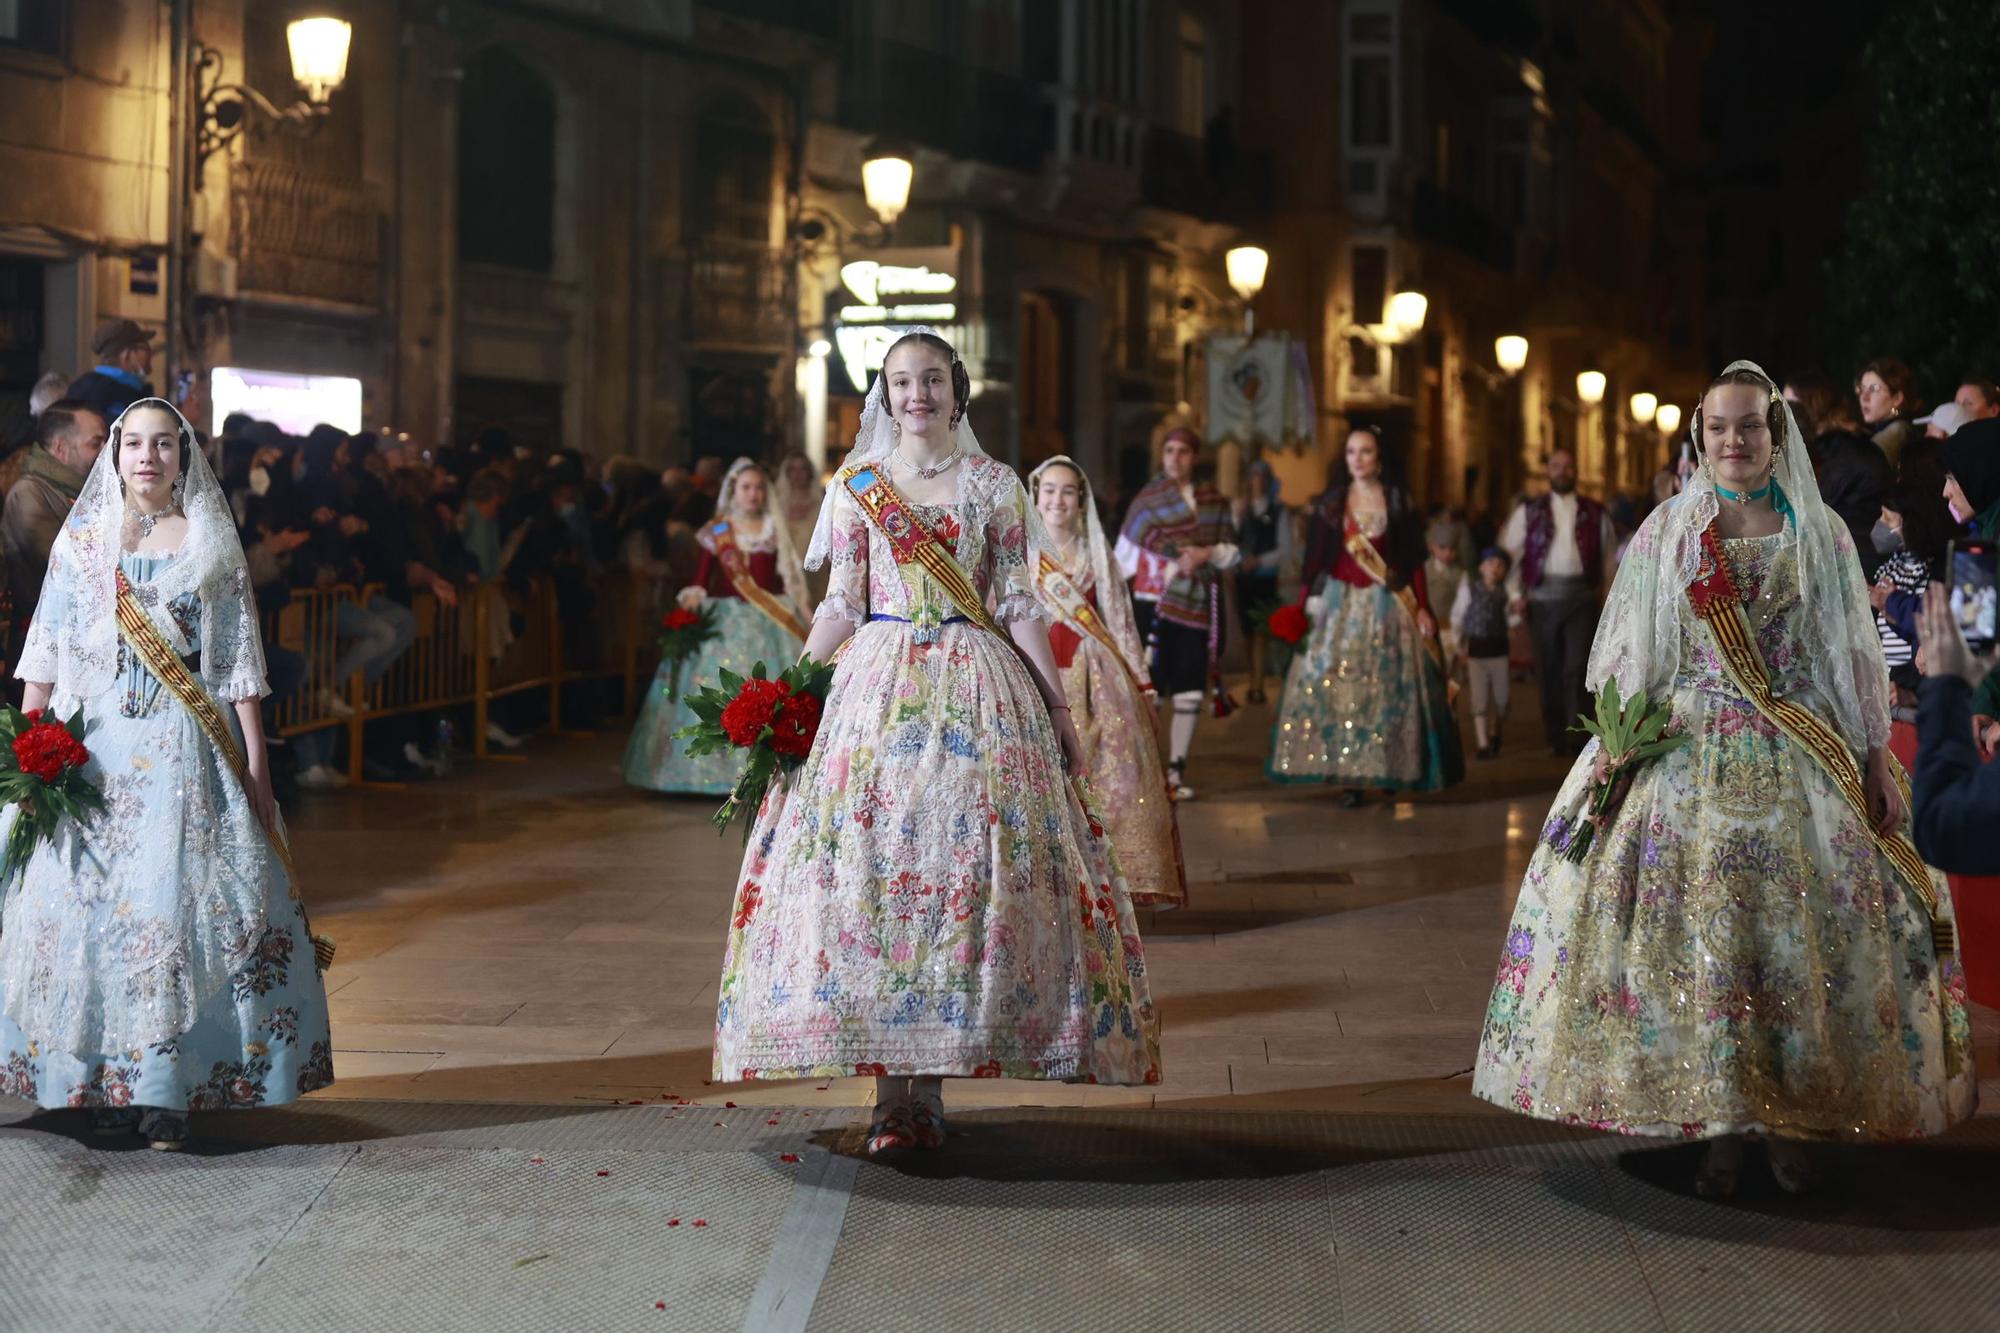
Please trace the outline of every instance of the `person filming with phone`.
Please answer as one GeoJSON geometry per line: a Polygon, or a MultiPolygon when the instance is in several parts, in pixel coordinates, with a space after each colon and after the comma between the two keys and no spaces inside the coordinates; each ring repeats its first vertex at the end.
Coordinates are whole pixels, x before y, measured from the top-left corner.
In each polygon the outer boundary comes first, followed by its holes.
{"type": "Polygon", "coordinates": [[[2000,585],[2000,546],[1989,540],[1968,538],[1952,544],[1945,569],[1952,584],[1930,583],[1920,615],[1920,660],[1924,674],[1919,694],[1919,745],[1913,791],[1913,839],[1926,862],[1949,873],[1982,875],[2000,872],[2000,840],[1991,836],[1996,819],[2000,819],[2000,764],[1982,763],[1982,744],[1974,735],[1973,694],[1991,673],[1996,626],[1996,591],[2000,585]]]}

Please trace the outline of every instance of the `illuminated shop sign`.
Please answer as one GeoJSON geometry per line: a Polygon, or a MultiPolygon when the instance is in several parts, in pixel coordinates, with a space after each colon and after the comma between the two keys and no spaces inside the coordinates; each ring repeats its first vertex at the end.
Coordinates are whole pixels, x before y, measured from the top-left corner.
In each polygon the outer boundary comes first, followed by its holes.
{"type": "Polygon", "coordinates": [[[357,378],[313,375],[234,367],[216,367],[210,371],[210,395],[215,421],[220,422],[235,412],[274,424],[290,435],[304,435],[323,422],[350,433],[361,431],[363,406],[362,382],[357,378]]]}
{"type": "MultiPolygon", "coordinates": [[[[869,373],[880,370],[888,348],[913,325],[949,325],[958,319],[958,305],[954,299],[958,283],[956,275],[927,263],[893,264],[870,258],[847,263],[840,269],[842,281],[853,301],[839,307],[833,338],[854,389],[866,390],[869,373]]],[[[940,263],[946,262],[953,252],[943,249],[918,253],[937,256],[940,263]]]]}

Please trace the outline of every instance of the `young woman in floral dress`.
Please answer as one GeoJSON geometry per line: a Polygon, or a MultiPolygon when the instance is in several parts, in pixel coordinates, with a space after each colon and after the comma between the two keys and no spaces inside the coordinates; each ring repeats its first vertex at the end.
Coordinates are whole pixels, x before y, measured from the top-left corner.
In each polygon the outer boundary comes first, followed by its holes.
{"type": "Polygon", "coordinates": [[[1060,455],[1038,466],[1029,477],[1030,493],[1053,541],[1053,550],[1041,560],[1035,584],[1050,625],[1049,640],[1084,751],[1103,826],[1115,848],[1136,905],[1176,907],[1185,904],[1187,892],[1173,805],[1160,752],[1146,662],[1127,586],[1118,574],[1088,480],[1073,459],[1060,455]]]}
{"type": "Polygon", "coordinates": [[[727,795],[734,787],[741,766],[730,752],[689,758],[675,733],[697,721],[687,702],[695,694],[717,683],[723,669],[745,677],[760,660],[776,671],[796,657],[807,631],[808,591],[799,559],[781,515],[772,512],[765,473],[747,458],[737,460],[723,479],[715,515],[695,533],[702,552],[694,583],[678,593],[678,608],[697,613],[707,606],[715,618],[716,635],[676,667],[668,661],[661,662],[629,741],[623,769],[628,783],[660,792],[727,795]]]}
{"type": "Polygon", "coordinates": [[[1961,969],[1950,951],[1950,904],[1944,885],[1909,845],[1905,783],[1888,751],[1890,679],[1849,531],[1821,499],[1797,426],[1768,375],[1737,361],[1708,390],[1692,423],[1703,462],[1685,490],[1646,518],[1620,567],[1593,644],[1588,684],[1668,702],[1689,743],[1643,766],[1579,863],[1561,852],[1585,816],[1603,747],[1591,740],[1556,799],[1514,909],[1475,1071],[1476,1095],[1533,1116],[1636,1134],[1712,1140],[1695,1183],[1711,1198],[1734,1193],[1748,1135],[1763,1139],[1777,1184],[1796,1192],[1812,1181],[1802,1142],[1892,1140],[1939,1134],[1974,1110],[1975,1086],[1961,969]]]}
{"type": "MultiPolygon", "coordinates": [[[[259,704],[267,683],[247,570],[228,504],[187,423],[162,399],[140,399],[119,419],[58,536],[18,670],[29,710],[46,707],[65,719],[81,708],[90,758],[83,775],[102,790],[107,808],[82,824],[66,820],[5,891],[0,931],[0,1091],[50,1107],[89,1107],[97,1134],[139,1134],[156,1149],[179,1149],[188,1138],[187,1112],[281,1104],[332,1082],[327,1005],[266,767],[259,704]]],[[[20,814],[12,806],[0,818],[0,841],[20,814]]]]}
{"type": "Polygon", "coordinates": [[[1000,1076],[1140,1085],[1159,1079],[1157,1028],[1125,880],[1064,773],[1082,771],[1082,752],[1033,585],[1039,529],[1018,476],[980,450],[963,412],[969,389],[965,368],[942,338],[918,332],[893,345],[865,410],[854,454],[830,488],[807,561],[833,567],[805,652],[824,661],[843,648],[814,747],[802,768],[770,792],[753,825],[737,889],[719,999],[714,1074],[719,1081],[875,1075],[870,1152],[943,1144],[942,1077],[1000,1076]]]}

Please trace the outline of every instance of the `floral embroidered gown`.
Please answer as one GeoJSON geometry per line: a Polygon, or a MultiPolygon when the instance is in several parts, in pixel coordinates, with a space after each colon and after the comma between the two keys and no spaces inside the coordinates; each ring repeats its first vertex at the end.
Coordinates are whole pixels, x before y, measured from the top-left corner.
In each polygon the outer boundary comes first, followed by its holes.
{"type": "MultiPolygon", "coordinates": [[[[1928,915],[1823,770],[1733,686],[1705,622],[1689,618],[1671,691],[1675,717],[1694,739],[1641,770],[1599,844],[1580,865],[1538,845],[1518,897],[1491,1000],[1473,1082],[1476,1095],[1533,1116],[1631,1133],[1699,1137],[1758,1130],[1798,1138],[1893,1139],[1938,1133],[1971,1113],[1976,1095],[1962,973],[1955,958],[1935,956],[1928,915]]],[[[1803,607],[1794,552],[1774,537],[1722,541],[1776,693],[1828,718],[1799,643],[1803,607]]],[[[1578,758],[1548,817],[1559,839],[1584,813],[1597,741],[1578,758]]],[[[1637,535],[1625,563],[1660,560],[1653,523],[1637,535]]]]}
{"type": "MultiPolygon", "coordinates": [[[[1322,782],[1345,786],[1424,791],[1438,790],[1463,781],[1464,760],[1445,680],[1411,617],[1395,594],[1374,580],[1345,548],[1344,502],[1341,518],[1317,511],[1303,573],[1304,589],[1320,596],[1326,606],[1290,663],[1273,731],[1266,776],[1280,783],[1322,782]]],[[[1365,535],[1391,568],[1410,580],[1419,605],[1427,608],[1423,561],[1401,538],[1414,517],[1383,524],[1365,535]]]]}
{"type": "MultiPolygon", "coordinates": [[[[87,778],[103,790],[108,807],[84,828],[65,821],[52,842],[39,847],[6,898],[0,925],[0,1091],[50,1107],[145,1106],[208,1110],[286,1103],[333,1081],[327,1004],[302,910],[241,789],[192,715],[121,642],[115,685],[85,705],[87,778]],[[218,946],[202,926],[209,890],[194,868],[218,863],[253,868],[268,924],[247,961],[209,995],[190,985],[188,959],[218,946]],[[106,1017],[109,997],[129,1016],[124,1022],[106,1017]]],[[[139,595],[173,557],[125,554],[119,564],[139,595]]],[[[191,593],[166,610],[191,638],[202,609],[191,593]]],[[[60,617],[63,580],[51,576],[38,609],[38,623],[60,617]]],[[[65,718],[78,704],[57,679],[51,708],[65,718]]],[[[35,673],[36,638],[31,633],[23,670],[35,673]]],[[[234,730],[234,707],[218,696],[218,706],[234,730]]],[[[0,820],[1,839],[17,814],[11,806],[0,820]]]]}
{"type": "MultiPolygon", "coordinates": [[[[741,766],[736,756],[727,752],[689,758],[674,733],[698,721],[686,705],[691,696],[718,682],[723,669],[745,677],[760,659],[775,673],[797,659],[803,645],[797,637],[740,596],[714,551],[707,526],[697,535],[703,551],[694,583],[707,593],[718,633],[681,664],[677,699],[666,697],[672,668],[663,661],[647,693],[625,753],[624,772],[628,783],[657,791],[725,796],[734,788],[741,766]]],[[[780,572],[773,520],[760,538],[748,539],[738,526],[736,540],[758,585],[784,601],[787,595],[780,572]]]]}
{"type": "MultiPolygon", "coordinates": [[[[1127,879],[1133,903],[1150,906],[1181,906],[1188,898],[1173,804],[1169,799],[1152,706],[1119,655],[1095,636],[1071,629],[1044,595],[1052,650],[1085,754],[1095,806],[1127,879]]],[[[1088,559],[1063,571],[1094,608],[1100,594],[1088,559]]],[[[1122,583],[1108,595],[1130,596],[1122,583]]]]}
{"type": "MultiPolygon", "coordinates": [[[[1106,841],[1096,836],[1063,775],[1054,729],[1027,669],[1011,644],[968,622],[943,623],[936,643],[920,643],[917,622],[950,620],[950,604],[928,575],[899,571],[888,545],[845,492],[836,499],[829,591],[816,613],[859,625],[840,658],[812,754],[789,782],[775,785],[754,822],[737,889],[719,997],[714,1073],[718,1080],[875,1075],[1000,1076],[1141,1085],[1159,1079],[1157,1026],[1126,884],[1106,841]]],[[[1003,625],[1041,615],[1030,577],[1025,488],[1008,467],[982,455],[961,462],[958,506],[910,506],[953,550],[1003,625]]]]}

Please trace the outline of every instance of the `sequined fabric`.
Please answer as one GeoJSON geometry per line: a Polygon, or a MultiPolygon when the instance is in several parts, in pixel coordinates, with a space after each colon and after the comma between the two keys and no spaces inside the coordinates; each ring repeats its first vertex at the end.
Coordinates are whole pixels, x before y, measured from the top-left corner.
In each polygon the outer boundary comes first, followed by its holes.
{"type": "MultiPolygon", "coordinates": [[[[29,859],[23,878],[7,895],[0,932],[0,1089],[51,1106],[140,1104],[166,1106],[277,1103],[331,1080],[326,1001],[303,918],[285,873],[235,780],[194,718],[131,656],[109,686],[85,705],[87,776],[103,790],[108,808],[82,828],[68,822],[29,859]]],[[[128,554],[120,563],[134,586],[147,586],[169,560],[128,554]]],[[[58,679],[54,707],[64,716],[76,704],[58,679]]],[[[16,816],[12,808],[0,817],[0,837],[16,816]]]]}
{"type": "Polygon", "coordinates": [[[1278,782],[1316,782],[1406,790],[1438,790],[1462,778],[1463,760],[1443,680],[1425,650],[1413,620],[1389,592],[1378,586],[1361,588],[1328,578],[1320,589],[1327,606],[1289,667],[1272,737],[1267,776],[1278,782]]]}
{"type": "MultiPolygon", "coordinates": [[[[985,1075],[1140,1084],[1159,1080],[1158,1033],[1128,889],[1109,842],[1094,836],[1063,775],[1053,727],[1017,652],[989,632],[963,622],[944,625],[939,643],[919,644],[908,622],[862,622],[838,665],[814,751],[792,780],[775,787],[756,817],[736,891],[718,1007],[714,1069],[717,1080],[868,1074],[985,1075]]],[[[965,460],[958,506],[917,515],[951,541],[978,589],[996,599],[1007,620],[1041,615],[1029,578],[1025,489],[1005,466],[984,457],[965,460]]],[[[882,540],[849,497],[836,497],[830,542],[829,606],[908,617],[912,595],[882,540]]]]}
{"type": "MultiPolygon", "coordinates": [[[[1097,811],[1123,869],[1135,905],[1180,906],[1186,902],[1185,877],[1176,854],[1175,811],[1168,797],[1152,704],[1140,695],[1129,671],[1113,651],[1093,635],[1079,635],[1069,664],[1060,668],[1065,693],[1084,750],[1097,811]]],[[[1095,592],[1090,570],[1068,571],[1079,590],[1088,596],[1095,592]]],[[[1109,595],[1127,596],[1122,585],[1109,595]]],[[[1052,604],[1047,611],[1052,619],[1058,614],[1052,604]]]]}
{"type": "MultiPolygon", "coordinates": [[[[1823,1139],[1895,1139],[1938,1133],[1973,1111],[1975,1088],[1962,974],[1955,959],[1935,957],[1928,918],[1824,773],[1729,684],[1703,623],[1687,622],[1672,703],[1694,741],[1644,769],[1588,860],[1576,866],[1540,845],[1524,880],[1502,954],[1475,1073],[1476,1095],[1537,1117],[1635,1133],[1695,1137],[1756,1130],[1823,1139]]],[[[1799,647],[1802,604],[1794,556],[1773,537],[1724,543],[1761,650],[1781,693],[1825,715],[1799,647]]],[[[1597,745],[1591,742],[1558,795],[1544,831],[1565,829],[1581,817],[1597,745]]]]}

